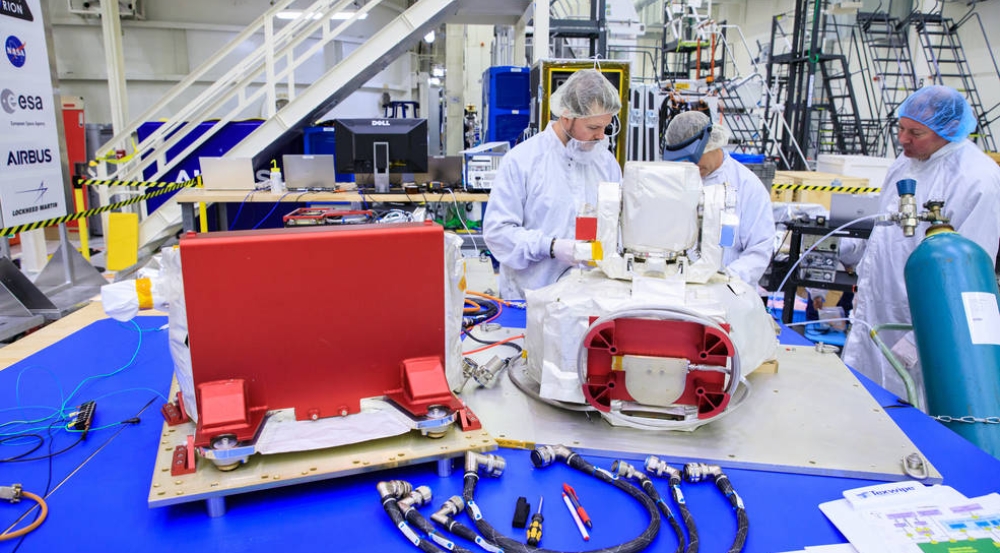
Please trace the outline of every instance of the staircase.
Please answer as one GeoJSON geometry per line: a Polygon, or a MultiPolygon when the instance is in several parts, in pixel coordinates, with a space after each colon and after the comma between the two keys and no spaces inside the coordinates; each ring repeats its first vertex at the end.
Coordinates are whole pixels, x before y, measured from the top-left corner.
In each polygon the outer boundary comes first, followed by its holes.
{"type": "MultiPolygon", "coordinates": [[[[889,138],[895,149],[898,149],[896,133],[891,130],[895,128],[898,107],[917,87],[916,74],[913,67],[908,35],[908,27],[895,17],[883,12],[861,12],[857,18],[857,27],[862,42],[866,48],[869,64],[874,73],[873,77],[879,92],[877,110],[874,117],[865,123],[869,133],[874,134],[875,142],[869,140],[869,145],[877,143],[883,146],[888,142],[883,138],[889,138]]],[[[880,150],[877,154],[884,155],[884,151],[880,150]]]]}
{"type": "Polygon", "coordinates": [[[924,55],[927,61],[935,84],[944,84],[952,87],[965,95],[977,119],[978,124],[975,133],[969,137],[989,151],[996,151],[996,144],[990,130],[990,112],[994,111],[1000,103],[986,110],[978,91],[958,32],[959,26],[950,18],[944,17],[940,14],[926,14],[914,13],[909,18],[915,26],[924,55]]]}
{"type": "MultiPolygon", "coordinates": [[[[130,162],[119,165],[107,178],[124,181],[158,180],[177,162],[184,159],[229,122],[246,117],[248,109],[264,103],[267,121],[229,151],[228,156],[253,158],[255,167],[263,167],[292,141],[299,138],[301,129],[310,125],[381,71],[398,56],[413,47],[426,33],[445,22],[517,21],[531,3],[526,0],[491,2],[487,0],[418,0],[328,70],[308,88],[296,95],[295,70],[307,64],[327,64],[328,46],[351,29],[375,7],[390,0],[370,0],[359,7],[353,0],[317,0],[311,3],[294,0],[279,0],[228,44],[169,91],[158,103],[147,110],[97,152],[98,160],[117,149],[133,144],[130,162]],[[175,147],[190,136],[201,121],[219,121],[185,148],[175,153],[175,147]],[[135,143],[135,134],[142,123],[162,119],[166,122],[141,142],[135,143]],[[208,75],[223,75],[198,96],[189,100],[191,86],[208,75]],[[305,4],[302,17],[277,24],[277,13],[305,4]],[[263,35],[263,43],[241,58],[254,36],[263,35]],[[289,102],[275,113],[275,100],[283,90],[289,102]],[[336,15],[350,14],[346,20],[332,17],[336,15]],[[143,177],[148,168],[153,175],[143,177]]],[[[148,250],[180,228],[181,216],[178,204],[170,200],[159,208],[157,217],[145,218],[140,227],[140,249],[148,250]]]]}
{"type": "Polygon", "coordinates": [[[814,101],[813,108],[820,117],[819,125],[818,153],[842,153],[868,155],[868,148],[857,107],[857,102],[845,56],[841,55],[820,55],[818,60],[822,81],[823,95],[821,101],[814,101]]]}

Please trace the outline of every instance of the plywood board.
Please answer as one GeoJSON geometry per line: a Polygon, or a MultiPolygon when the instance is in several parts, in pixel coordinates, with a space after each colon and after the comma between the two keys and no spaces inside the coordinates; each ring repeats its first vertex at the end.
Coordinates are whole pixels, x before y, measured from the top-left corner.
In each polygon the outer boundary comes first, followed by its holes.
{"type": "Polygon", "coordinates": [[[229,472],[219,471],[209,460],[198,458],[196,473],[172,477],[170,470],[175,446],[186,444],[186,437],[194,432],[195,424],[188,422],[172,427],[164,424],[147,503],[152,507],[206,500],[220,499],[230,495],[370,472],[420,463],[432,462],[464,456],[467,451],[490,451],[498,446],[485,430],[463,432],[453,426],[442,438],[428,438],[413,430],[405,435],[327,449],[271,455],[252,455],[245,464],[229,472]]]}

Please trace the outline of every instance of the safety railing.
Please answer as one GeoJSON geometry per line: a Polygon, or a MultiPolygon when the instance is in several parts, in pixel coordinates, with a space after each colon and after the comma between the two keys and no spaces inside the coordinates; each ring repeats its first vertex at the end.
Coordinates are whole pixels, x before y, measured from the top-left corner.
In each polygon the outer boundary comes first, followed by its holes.
{"type": "Polygon", "coordinates": [[[287,14],[297,0],[278,0],[274,5],[210,58],[174,86],[162,99],[139,116],[97,151],[97,160],[112,158],[109,153],[133,146],[124,163],[119,163],[110,177],[121,181],[157,180],[172,167],[166,157],[169,150],[173,162],[183,160],[230,121],[246,116],[248,109],[262,100],[268,117],[274,116],[278,89],[284,87],[291,102],[295,95],[295,70],[324,53],[327,45],[378,5],[382,0],[371,0],[360,6],[353,0],[317,0],[299,11],[296,17],[278,24],[279,14],[287,14]],[[134,137],[142,122],[164,120],[163,124],[137,144],[134,137]],[[177,153],[172,150],[189,139],[200,122],[217,119],[217,123],[198,136],[177,153]],[[192,85],[222,75],[192,100],[186,100],[192,85]],[[264,41],[247,55],[241,55],[253,38],[262,33],[264,41]],[[156,170],[145,179],[140,175],[155,164],[156,170]]]}

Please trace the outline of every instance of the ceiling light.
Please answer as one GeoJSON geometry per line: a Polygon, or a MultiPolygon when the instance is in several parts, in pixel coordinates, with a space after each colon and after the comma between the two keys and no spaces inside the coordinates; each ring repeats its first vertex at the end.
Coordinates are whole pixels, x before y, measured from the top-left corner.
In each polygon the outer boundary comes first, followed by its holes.
{"type": "Polygon", "coordinates": [[[424,37],[424,41],[430,44],[434,42],[435,38],[435,32],[436,31],[432,30],[431,31],[427,33],[424,37]]]}

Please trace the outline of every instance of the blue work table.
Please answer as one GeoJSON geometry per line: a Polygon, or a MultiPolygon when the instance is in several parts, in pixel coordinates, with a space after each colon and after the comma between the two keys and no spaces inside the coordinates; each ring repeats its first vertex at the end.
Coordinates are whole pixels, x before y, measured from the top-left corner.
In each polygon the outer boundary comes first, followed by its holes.
{"type": "MultiPolygon", "coordinates": [[[[96,399],[95,429],[79,444],[49,460],[0,463],[0,486],[20,483],[26,491],[47,495],[48,519],[20,543],[18,552],[92,551],[171,552],[200,550],[217,552],[416,551],[385,515],[375,486],[380,480],[401,479],[431,488],[435,499],[420,511],[428,518],[449,496],[462,494],[463,471],[458,461],[451,476],[438,476],[436,462],[228,497],[225,516],[209,518],[203,501],[150,509],[146,504],[162,423],[159,410],[170,387],[172,369],[163,316],[135,318],[135,324],[100,319],[0,372],[0,424],[32,417],[41,411],[12,409],[17,406],[56,406],[96,399]]],[[[541,545],[550,550],[583,551],[612,546],[637,536],[649,521],[640,504],[619,490],[561,464],[535,470],[526,450],[498,449],[508,464],[501,478],[480,478],[476,499],[485,517],[497,529],[523,541],[524,530],[510,528],[516,498],[526,496],[533,510],[544,495],[544,531],[541,545]],[[583,541],[560,498],[562,483],[573,485],[594,522],[591,542],[583,541]]],[[[866,480],[729,469],[725,471],[745,504],[751,525],[745,551],[770,553],[845,541],[816,505],[839,498],[843,490],[876,483],[866,480]]],[[[949,485],[970,497],[1000,490],[1000,462],[861,376],[861,381],[938,470],[949,485]]],[[[683,484],[686,500],[699,526],[702,552],[727,551],[736,529],[735,513],[712,483],[683,484]]],[[[0,503],[0,532],[7,529],[33,504],[26,500],[18,504],[0,503]]],[[[649,551],[673,551],[677,542],[665,524],[649,551]]],[[[31,438],[15,446],[9,439],[0,446],[0,460],[18,455],[34,446],[31,438]]],[[[53,429],[52,451],[74,444],[79,435],[53,429]]],[[[795,332],[785,329],[780,339],[794,344],[809,344],[795,332]]],[[[609,469],[614,457],[585,456],[597,466],[609,469]]],[[[0,552],[13,551],[19,540],[0,541],[0,552]]],[[[659,492],[669,499],[667,482],[653,478],[659,492]]],[[[44,457],[50,448],[47,442],[29,457],[44,457]]],[[[643,459],[634,455],[623,458],[639,467],[643,459]]],[[[46,425],[37,425],[36,434],[48,435],[46,425]]],[[[3,425],[0,432],[10,434],[11,425],[3,425]]],[[[458,519],[471,526],[465,514],[458,519]]]]}

